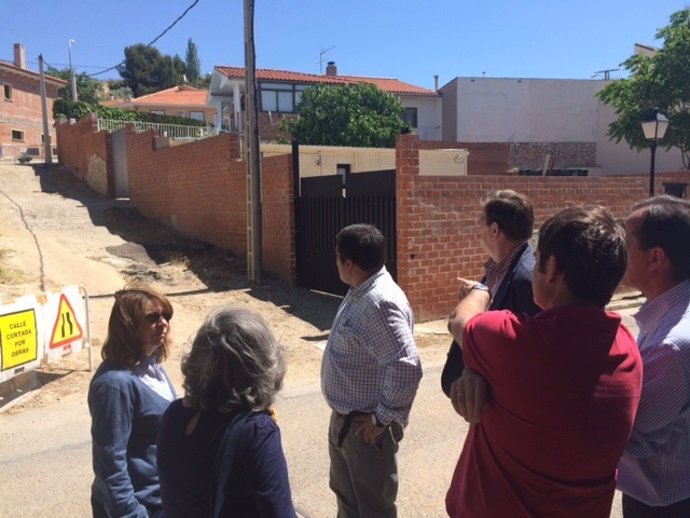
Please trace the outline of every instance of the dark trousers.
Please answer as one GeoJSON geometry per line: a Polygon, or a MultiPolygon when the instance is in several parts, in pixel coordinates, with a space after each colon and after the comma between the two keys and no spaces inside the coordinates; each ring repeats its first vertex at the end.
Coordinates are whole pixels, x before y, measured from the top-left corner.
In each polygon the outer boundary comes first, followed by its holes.
{"type": "Polygon", "coordinates": [[[690,517],[690,498],[665,506],[650,506],[639,501],[623,493],[622,498],[623,518],[686,518],[690,517]]]}

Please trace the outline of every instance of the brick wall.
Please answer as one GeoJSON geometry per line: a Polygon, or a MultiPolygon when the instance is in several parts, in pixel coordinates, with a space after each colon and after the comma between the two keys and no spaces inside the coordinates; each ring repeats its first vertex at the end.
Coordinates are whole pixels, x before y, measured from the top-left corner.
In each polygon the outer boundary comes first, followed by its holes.
{"type": "MultiPolygon", "coordinates": [[[[606,206],[617,216],[624,217],[632,204],[648,196],[648,178],[644,176],[614,177],[546,177],[486,176],[479,171],[477,175],[464,177],[431,177],[418,175],[418,151],[420,144],[416,136],[400,136],[397,143],[396,163],[397,229],[398,280],[413,305],[418,322],[446,316],[452,309],[457,300],[457,276],[480,278],[486,257],[479,238],[477,222],[480,214],[479,200],[486,191],[492,189],[513,189],[529,196],[535,208],[535,227],[559,210],[568,206],[582,204],[600,204],[606,206]]],[[[681,172],[674,174],[664,174],[657,177],[656,192],[663,192],[663,183],[671,181],[690,182],[690,172],[681,172]]]]}
{"type": "Polygon", "coordinates": [[[79,178],[86,179],[89,172],[89,165],[94,155],[107,163],[109,154],[108,132],[96,132],[96,120],[94,115],[89,115],[72,124],[66,121],[56,124],[58,140],[59,162],[69,169],[79,178]]]}
{"type": "MultiPolygon", "coordinates": [[[[19,73],[11,73],[0,68],[0,89],[5,84],[11,87],[12,99],[4,99],[4,92],[0,90],[0,145],[3,150],[3,157],[17,157],[28,148],[38,148],[41,157],[43,154],[43,145],[42,138],[43,132],[42,111],[39,79],[24,77],[19,73]],[[12,140],[12,130],[22,132],[23,140],[12,140]]],[[[53,100],[57,95],[57,88],[54,84],[46,82],[47,107],[52,146],[55,147],[56,134],[53,128],[53,118],[52,114],[53,100]]]]}
{"type": "Polygon", "coordinates": [[[294,191],[292,179],[292,155],[282,155],[263,159],[262,164],[262,220],[263,224],[262,233],[262,262],[266,270],[277,274],[282,278],[294,283],[296,279],[295,222],[294,215],[294,191]]]}
{"type": "MultiPolygon", "coordinates": [[[[128,164],[130,197],[133,204],[145,216],[175,228],[185,234],[227,250],[241,257],[247,256],[247,163],[239,158],[239,142],[235,135],[225,134],[183,145],[154,150],[153,133],[128,134],[128,164]]],[[[263,159],[262,164],[262,198],[263,268],[294,284],[296,276],[292,188],[292,168],[289,154],[263,159]]]]}

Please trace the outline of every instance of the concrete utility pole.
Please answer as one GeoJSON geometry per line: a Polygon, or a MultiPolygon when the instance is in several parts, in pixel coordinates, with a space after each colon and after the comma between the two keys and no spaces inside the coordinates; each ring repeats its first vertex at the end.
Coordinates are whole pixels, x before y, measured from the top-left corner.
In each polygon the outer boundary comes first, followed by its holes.
{"type": "Polygon", "coordinates": [[[261,284],[262,276],[261,268],[262,258],[262,222],[261,193],[261,167],[258,118],[256,71],[255,64],[254,30],[253,26],[254,14],[254,0],[244,0],[245,64],[245,94],[247,121],[248,181],[248,197],[247,260],[248,276],[251,281],[261,284]]]}
{"type": "Polygon", "coordinates": [[[44,71],[44,61],[41,53],[38,58],[39,62],[40,90],[42,112],[43,130],[44,162],[47,164],[52,164],[52,157],[51,138],[48,118],[47,101],[47,96],[44,71]]]}
{"type": "Polygon", "coordinates": [[[76,102],[78,99],[76,83],[76,77],[72,66],[71,53],[71,46],[77,42],[73,39],[68,40],[68,54],[70,74],[71,88],[71,93],[72,101],[76,102]]]}

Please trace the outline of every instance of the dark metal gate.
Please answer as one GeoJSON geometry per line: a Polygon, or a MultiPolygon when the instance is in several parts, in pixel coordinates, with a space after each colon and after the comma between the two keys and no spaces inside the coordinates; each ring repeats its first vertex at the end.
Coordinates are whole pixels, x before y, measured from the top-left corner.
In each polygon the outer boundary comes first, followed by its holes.
{"type": "Polygon", "coordinates": [[[355,223],[371,223],[381,230],[387,241],[386,267],[393,277],[397,278],[395,180],[395,170],[318,177],[301,178],[301,196],[295,199],[296,221],[297,284],[303,287],[336,294],[345,294],[347,287],[339,278],[335,263],[335,234],[345,226],[355,223]]]}

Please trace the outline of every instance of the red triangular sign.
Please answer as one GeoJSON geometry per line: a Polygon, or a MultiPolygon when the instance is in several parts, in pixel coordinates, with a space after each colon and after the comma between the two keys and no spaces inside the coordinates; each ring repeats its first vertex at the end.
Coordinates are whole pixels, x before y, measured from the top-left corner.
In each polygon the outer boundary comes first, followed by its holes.
{"type": "Polygon", "coordinates": [[[79,323],[75,313],[70,303],[65,294],[61,294],[58,308],[58,312],[51,336],[50,349],[57,348],[75,341],[81,339],[83,335],[82,329],[79,323]]]}

